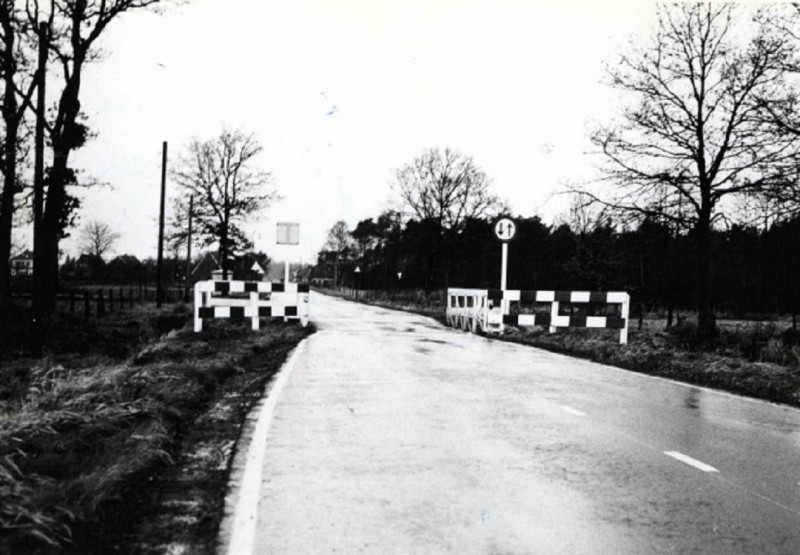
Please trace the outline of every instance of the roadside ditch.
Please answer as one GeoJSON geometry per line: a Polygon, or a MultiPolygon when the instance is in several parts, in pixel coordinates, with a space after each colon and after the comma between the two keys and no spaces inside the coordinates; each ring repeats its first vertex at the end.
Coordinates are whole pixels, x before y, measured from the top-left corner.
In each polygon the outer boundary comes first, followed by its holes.
{"type": "Polygon", "coordinates": [[[183,324],[189,321],[188,308],[157,312],[147,311],[126,315],[124,321],[109,320],[102,330],[72,330],[73,337],[96,335],[97,344],[81,353],[81,345],[50,355],[41,361],[6,356],[0,363],[0,482],[0,553],[59,553],[90,554],[129,553],[214,554],[218,529],[223,513],[230,466],[246,415],[262,397],[266,386],[292,349],[314,329],[280,322],[266,324],[259,333],[246,326],[216,320],[198,335],[183,324]],[[161,336],[167,318],[173,330],[161,336]]]}

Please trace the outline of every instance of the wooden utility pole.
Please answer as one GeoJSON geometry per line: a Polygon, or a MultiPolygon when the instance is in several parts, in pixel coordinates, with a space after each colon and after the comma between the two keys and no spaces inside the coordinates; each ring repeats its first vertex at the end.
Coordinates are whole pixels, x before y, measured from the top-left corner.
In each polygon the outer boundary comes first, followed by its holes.
{"type": "Polygon", "coordinates": [[[161,186],[160,209],[158,246],[156,288],[156,301],[157,307],[161,307],[163,303],[162,271],[163,267],[163,247],[165,220],[165,207],[167,163],[167,158],[168,146],[165,140],[162,146],[162,165],[161,186]]]}
{"type": "Polygon", "coordinates": [[[37,98],[35,136],[34,182],[33,206],[34,224],[34,263],[32,312],[31,357],[38,358],[42,357],[44,335],[43,322],[43,289],[42,276],[45,270],[43,262],[42,235],[43,208],[44,204],[44,145],[46,98],[45,92],[46,74],[49,43],[49,28],[47,22],[40,22],[38,36],[39,42],[37,75],[37,98]]]}
{"type": "Polygon", "coordinates": [[[190,278],[191,270],[191,257],[192,235],[193,201],[193,194],[190,199],[188,222],[187,251],[185,283],[185,301],[189,301],[190,278]]]}

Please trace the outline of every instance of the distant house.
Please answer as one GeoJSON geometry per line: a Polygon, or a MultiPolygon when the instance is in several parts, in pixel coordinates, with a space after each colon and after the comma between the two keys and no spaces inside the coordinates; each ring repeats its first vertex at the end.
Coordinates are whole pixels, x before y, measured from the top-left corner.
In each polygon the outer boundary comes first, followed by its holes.
{"type": "Polygon", "coordinates": [[[120,255],[111,260],[105,267],[105,271],[106,279],[112,283],[134,283],[141,282],[143,277],[142,271],[144,267],[141,261],[133,255],[120,255]]]}
{"type": "Polygon", "coordinates": [[[313,277],[311,280],[311,284],[314,286],[325,288],[333,287],[333,279],[325,277],[313,277]]]}
{"type": "MultiPolygon", "coordinates": [[[[266,255],[258,254],[246,254],[231,261],[227,274],[227,280],[261,281],[264,277],[263,268],[271,268],[270,260],[266,255]]],[[[191,283],[210,280],[223,281],[223,271],[220,266],[218,257],[211,253],[206,253],[199,259],[191,273],[191,283]]]]}
{"type": "Polygon", "coordinates": [[[11,277],[29,277],[33,275],[33,253],[29,249],[20,254],[11,258],[11,277]]]}
{"type": "Polygon", "coordinates": [[[74,279],[92,281],[102,279],[103,268],[105,264],[100,256],[88,254],[82,254],[75,262],[75,272],[74,279]]]}

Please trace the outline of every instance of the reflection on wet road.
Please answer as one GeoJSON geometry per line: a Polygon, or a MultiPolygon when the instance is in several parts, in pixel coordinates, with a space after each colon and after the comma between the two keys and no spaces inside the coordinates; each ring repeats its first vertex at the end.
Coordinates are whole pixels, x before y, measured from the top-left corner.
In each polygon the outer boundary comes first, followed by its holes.
{"type": "Polygon", "coordinates": [[[580,360],[443,328],[425,318],[313,295],[312,318],[321,329],[307,343],[279,400],[266,451],[254,553],[650,553],[800,553],[800,411],[655,379],[580,360]]]}

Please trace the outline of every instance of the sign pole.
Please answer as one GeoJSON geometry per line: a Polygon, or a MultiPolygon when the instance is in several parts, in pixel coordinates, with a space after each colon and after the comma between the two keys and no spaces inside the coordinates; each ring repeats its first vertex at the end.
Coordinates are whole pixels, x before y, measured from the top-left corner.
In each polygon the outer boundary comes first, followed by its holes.
{"type": "MultiPolygon", "coordinates": [[[[277,225],[277,232],[276,245],[299,245],[299,223],[279,222],[277,225]]],[[[286,254],[284,265],[284,283],[288,284],[290,280],[290,256],[286,254]]]]}
{"type": "MultiPolygon", "coordinates": [[[[509,302],[504,294],[507,289],[508,248],[508,242],[512,240],[516,234],[516,224],[511,218],[503,217],[496,221],[494,228],[495,235],[502,244],[502,254],[500,284],[500,288],[503,293],[500,302],[500,312],[502,316],[508,315],[509,309],[509,302]]],[[[504,329],[504,325],[501,320],[498,328],[501,333],[504,329]]]]}
{"type": "Polygon", "coordinates": [[[508,243],[504,242],[502,245],[502,253],[501,276],[501,290],[505,291],[507,288],[507,276],[508,254],[508,243]]]}

